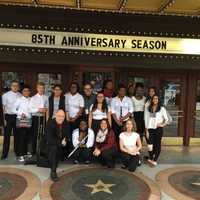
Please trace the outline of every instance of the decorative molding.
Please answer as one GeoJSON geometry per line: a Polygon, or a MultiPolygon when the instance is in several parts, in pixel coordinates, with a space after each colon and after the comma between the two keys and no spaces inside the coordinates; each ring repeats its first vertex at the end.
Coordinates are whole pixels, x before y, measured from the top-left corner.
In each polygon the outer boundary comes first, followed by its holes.
{"type": "Polygon", "coordinates": [[[82,8],[82,6],[79,10],[77,7],[67,7],[63,5],[47,5],[41,4],[35,5],[31,4],[19,3],[5,2],[1,1],[0,4],[0,5],[11,6],[31,7],[36,8],[48,8],[52,9],[77,10],[87,11],[92,12],[107,13],[111,13],[128,14],[139,14],[143,15],[164,16],[174,16],[183,17],[196,18],[200,18],[200,13],[196,14],[198,15],[192,14],[188,14],[184,12],[174,13],[157,12],[151,11],[131,10],[133,11],[126,10],[122,11],[109,9],[95,9],[91,8],[91,9],[86,8],[82,8]]]}
{"type": "Polygon", "coordinates": [[[127,4],[128,0],[120,0],[119,5],[119,9],[118,7],[119,12],[122,12],[125,8],[127,4]]]}
{"type": "Polygon", "coordinates": [[[80,9],[81,7],[81,0],[76,0],[76,5],[77,9],[80,9]]]}
{"type": "Polygon", "coordinates": [[[166,9],[167,9],[172,6],[175,2],[175,0],[165,0],[165,1],[158,10],[159,13],[164,13],[166,9]]]}

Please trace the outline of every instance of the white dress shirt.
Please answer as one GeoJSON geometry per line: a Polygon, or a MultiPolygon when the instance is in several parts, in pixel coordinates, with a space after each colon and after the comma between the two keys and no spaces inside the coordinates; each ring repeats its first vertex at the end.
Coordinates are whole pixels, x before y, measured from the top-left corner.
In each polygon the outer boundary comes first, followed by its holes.
{"type": "MultiPolygon", "coordinates": [[[[94,133],[92,129],[88,128],[88,136],[87,140],[86,147],[89,148],[93,147],[94,143],[95,137],[94,133]]],[[[75,147],[80,143],[79,138],[79,129],[75,129],[72,134],[72,142],[74,147],[75,147]]]]}
{"type": "Polygon", "coordinates": [[[37,93],[37,94],[32,97],[31,96],[30,105],[30,110],[33,116],[38,116],[43,114],[39,113],[39,109],[42,108],[48,108],[48,97],[45,95],[41,95],[37,93]]]}
{"type": "Polygon", "coordinates": [[[17,92],[9,91],[10,92],[5,92],[7,93],[3,94],[2,98],[2,102],[4,109],[4,113],[7,114],[15,114],[13,107],[18,98],[20,98],[22,96],[21,93],[17,92]]]}
{"type": "Polygon", "coordinates": [[[169,121],[169,120],[165,107],[161,107],[160,111],[159,111],[155,113],[150,113],[148,109],[145,110],[145,117],[144,115],[145,121],[145,128],[150,129],[156,129],[158,124],[163,123],[168,123],[169,121]]]}
{"type": "Polygon", "coordinates": [[[21,119],[23,113],[26,117],[27,118],[31,118],[30,103],[30,99],[32,98],[28,97],[27,98],[23,96],[19,98],[18,98],[14,105],[14,111],[17,116],[17,118],[21,119]]]}
{"type": "Polygon", "coordinates": [[[146,99],[143,95],[142,99],[138,99],[134,96],[132,97],[133,105],[134,112],[144,112],[145,107],[145,103],[146,99]]]}
{"type": "Polygon", "coordinates": [[[117,119],[120,119],[120,117],[124,117],[125,116],[129,113],[133,114],[133,104],[131,98],[130,98],[126,96],[122,99],[122,102],[121,99],[117,96],[113,98],[111,102],[111,112],[112,114],[116,114],[117,119]]]}
{"type": "Polygon", "coordinates": [[[68,112],[70,118],[74,118],[80,110],[80,108],[84,108],[84,99],[82,95],[78,93],[77,93],[74,95],[70,94],[72,93],[68,93],[66,94],[65,95],[65,106],[66,112],[68,112]]]}

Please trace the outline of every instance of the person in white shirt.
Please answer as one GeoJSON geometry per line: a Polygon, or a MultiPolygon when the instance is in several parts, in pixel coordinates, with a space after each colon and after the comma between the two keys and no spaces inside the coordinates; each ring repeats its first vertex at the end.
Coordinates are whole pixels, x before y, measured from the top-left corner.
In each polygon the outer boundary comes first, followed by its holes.
{"type": "Polygon", "coordinates": [[[31,96],[30,105],[30,110],[32,114],[32,126],[31,130],[32,138],[32,154],[34,155],[36,154],[37,140],[38,134],[43,134],[38,132],[38,127],[41,126],[44,128],[46,120],[46,114],[48,106],[48,98],[45,94],[44,96],[45,90],[45,84],[41,82],[38,82],[36,87],[37,91],[37,94],[32,97],[31,96]]]}
{"type": "Polygon", "coordinates": [[[163,127],[164,127],[168,124],[169,120],[165,107],[161,106],[160,100],[158,96],[159,95],[154,95],[151,100],[151,104],[150,105],[145,113],[145,127],[147,130],[147,136],[149,140],[148,148],[149,152],[149,157],[148,161],[151,165],[155,166],[157,165],[157,161],[159,157],[161,150],[161,142],[163,134],[163,127]]]}
{"type": "Polygon", "coordinates": [[[97,96],[96,97],[95,103],[91,106],[89,114],[88,125],[90,129],[91,127],[94,132],[96,137],[96,135],[100,127],[101,120],[104,119],[108,119],[110,125],[111,127],[111,113],[106,101],[105,97],[103,93],[104,92],[98,92],[97,96]]]}
{"type": "Polygon", "coordinates": [[[17,121],[16,121],[18,140],[18,145],[17,151],[18,151],[17,155],[19,156],[18,159],[21,162],[23,162],[28,150],[28,145],[30,141],[30,136],[31,120],[31,116],[29,104],[30,104],[30,88],[28,85],[24,85],[22,91],[22,97],[18,98],[14,105],[14,111],[17,116],[17,121]]]}
{"type": "Polygon", "coordinates": [[[134,172],[139,164],[139,159],[140,151],[142,147],[141,141],[140,139],[140,135],[134,131],[136,127],[134,122],[132,119],[128,119],[130,120],[126,121],[125,128],[125,132],[122,132],[119,137],[120,141],[119,141],[121,153],[122,161],[123,165],[122,167],[123,169],[127,169],[132,172],[134,172]]]}
{"type": "Polygon", "coordinates": [[[10,91],[3,94],[2,99],[3,108],[4,122],[4,134],[3,145],[3,149],[1,158],[2,160],[7,158],[9,150],[10,142],[10,136],[13,131],[14,141],[14,151],[17,157],[17,143],[16,124],[16,115],[13,110],[14,103],[18,100],[17,99],[21,97],[21,94],[17,91],[19,91],[19,82],[17,81],[12,81],[11,84],[11,89],[10,91]]]}
{"type": "Polygon", "coordinates": [[[133,113],[133,104],[131,98],[127,97],[126,94],[126,87],[122,84],[121,83],[118,87],[118,95],[111,100],[111,112],[113,120],[112,121],[112,126],[114,131],[116,135],[116,139],[118,140],[119,135],[122,131],[124,123],[130,118],[132,117],[133,113]]]}
{"type": "Polygon", "coordinates": [[[139,133],[141,140],[143,140],[144,130],[145,132],[144,117],[145,103],[146,99],[144,95],[144,85],[141,83],[136,83],[135,91],[135,95],[132,98],[133,103],[134,117],[136,123],[137,129],[137,133],[139,133]]]}
{"type": "Polygon", "coordinates": [[[72,138],[73,147],[76,148],[79,144],[79,147],[75,152],[73,156],[74,160],[74,164],[78,164],[81,160],[82,161],[86,164],[90,164],[91,160],[92,152],[92,146],[93,148],[95,138],[94,133],[92,129],[88,128],[87,122],[85,120],[81,120],[78,128],[73,131],[72,138]]]}
{"type": "Polygon", "coordinates": [[[70,83],[69,92],[65,94],[65,104],[66,118],[69,123],[70,127],[70,129],[71,133],[72,133],[74,129],[78,128],[78,126],[80,122],[80,120],[83,114],[84,108],[84,100],[83,96],[79,93],[79,87],[78,83],[74,82],[70,83]]]}

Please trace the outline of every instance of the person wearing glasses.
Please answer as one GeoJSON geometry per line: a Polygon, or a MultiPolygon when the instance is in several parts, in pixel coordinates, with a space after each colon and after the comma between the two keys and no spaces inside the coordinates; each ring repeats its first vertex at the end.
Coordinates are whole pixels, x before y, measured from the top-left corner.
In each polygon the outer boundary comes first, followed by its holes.
{"type": "Polygon", "coordinates": [[[83,92],[84,104],[84,114],[86,119],[88,120],[89,116],[89,112],[91,105],[95,103],[96,96],[93,92],[93,88],[91,84],[90,83],[86,83],[83,88],[83,92]]]}
{"type": "Polygon", "coordinates": [[[47,120],[55,118],[55,115],[57,111],[61,109],[65,112],[65,98],[63,94],[62,93],[62,89],[61,85],[54,85],[53,89],[52,94],[49,98],[48,101],[48,105],[47,120]]]}

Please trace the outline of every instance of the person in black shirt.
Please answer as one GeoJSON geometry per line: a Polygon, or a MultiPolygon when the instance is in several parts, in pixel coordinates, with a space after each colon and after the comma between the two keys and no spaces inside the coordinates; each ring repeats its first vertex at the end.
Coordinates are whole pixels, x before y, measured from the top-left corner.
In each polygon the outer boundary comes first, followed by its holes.
{"type": "Polygon", "coordinates": [[[47,119],[50,119],[55,118],[55,115],[58,110],[61,109],[64,111],[65,111],[65,98],[62,92],[62,88],[61,85],[54,85],[52,94],[49,98],[48,101],[48,106],[47,119]]]}
{"type": "Polygon", "coordinates": [[[65,147],[69,142],[69,135],[70,133],[69,126],[65,119],[65,112],[62,110],[58,110],[56,114],[55,115],[55,119],[52,119],[48,121],[46,128],[46,133],[47,141],[49,152],[49,160],[51,171],[50,176],[53,181],[58,181],[58,177],[56,171],[62,152],[63,147],[65,147]]]}

